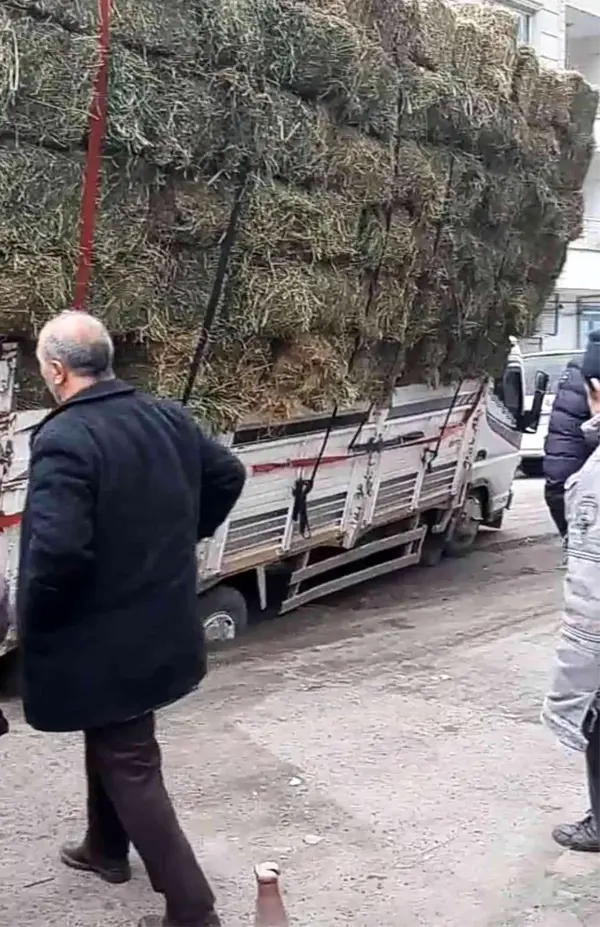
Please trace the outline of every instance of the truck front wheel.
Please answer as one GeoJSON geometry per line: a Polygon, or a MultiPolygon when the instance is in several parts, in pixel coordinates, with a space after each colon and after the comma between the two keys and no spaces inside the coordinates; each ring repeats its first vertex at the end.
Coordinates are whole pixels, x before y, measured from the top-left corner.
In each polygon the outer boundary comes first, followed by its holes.
{"type": "Polygon", "coordinates": [[[198,596],[197,603],[197,611],[198,621],[202,625],[207,642],[214,643],[226,643],[241,635],[246,631],[248,623],[248,610],[245,598],[240,591],[232,586],[219,585],[198,596]]]}

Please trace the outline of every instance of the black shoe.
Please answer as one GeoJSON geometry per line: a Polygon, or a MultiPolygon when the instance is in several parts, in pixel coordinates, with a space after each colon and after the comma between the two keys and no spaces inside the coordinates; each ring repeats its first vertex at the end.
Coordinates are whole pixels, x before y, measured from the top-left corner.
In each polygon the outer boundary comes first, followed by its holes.
{"type": "Polygon", "coordinates": [[[552,833],[553,838],[558,845],[567,849],[580,852],[600,852],[600,834],[593,814],[589,812],[582,821],[572,824],[565,824],[556,826],[552,833]]]}
{"type": "MultiPolygon", "coordinates": [[[[138,923],[138,927],[177,927],[165,917],[158,915],[148,915],[143,917],[138,923]]],[[[221,927],[221,922],[216,912],[213,910],[205,915],[201,923],[193,927],[221,927]]]]}
{"type": "Polygon", "coordinates": [[[106,882],[114,884],[121,884],[127,882],[131,879],[130,863],[126,860],[108,860],[92,859],[84,845],[64,845],[60,851],[60,859],[67,866],[76,870],[95,873],[106,882]]]}

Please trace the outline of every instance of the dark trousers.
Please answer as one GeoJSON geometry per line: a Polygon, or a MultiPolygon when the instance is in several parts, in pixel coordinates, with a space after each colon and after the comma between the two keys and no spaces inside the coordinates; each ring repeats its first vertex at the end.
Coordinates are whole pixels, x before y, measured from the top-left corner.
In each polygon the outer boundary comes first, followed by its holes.
{"type": "Polygon", "coordinates": [[[564,489],[564,485],[560,484],[546,483],[544,493],[546,504],[553,520],[559,532],[564,539],[566,537],[568,525],[565,512],[564,489]]]}
{"type": "Polygon", "coordinates": [[[162,777],[160,748],[156,740],[154,714],[150,714],[135,720],[85,732],[85,750],[88,791],[88,826],[85,846],[92,857],[108,860],[126,860],[131,840],[144,863],[154,890],[166,898],[166,915],[169,921],[182,927],[195,927],[203,923],[214,904],[214,895],[180,826],[162,777]]]}

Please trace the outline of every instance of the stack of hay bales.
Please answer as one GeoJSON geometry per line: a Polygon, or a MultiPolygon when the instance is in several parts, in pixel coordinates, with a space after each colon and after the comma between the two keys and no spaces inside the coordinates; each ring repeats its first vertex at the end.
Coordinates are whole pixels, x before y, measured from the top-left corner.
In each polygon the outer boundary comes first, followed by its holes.
{"type": "MultiPolygon", "coordinates": [[[[114,0],[111,35],[109,106],[89,308],[104,318],[117,339],[119,372],[162,394],[180,396],[219,267],[224,269],[218,309],[191,406],[218,428],[257,418],[268,421],[382,397],[393,382],[441,382],[495,368],[510,335],[529,333],[564,263],[567,244],[579,234],[582,216],[581,188],[593,149],[592,133],[598,98],[578,74],[544,72],[531,49],[518,47],[512,16],[484,5],[454,6],[440,0],[173,0],[114,0]],[[234,237],[228,233],[236,192],[244,186],[234,237]]],[[[22,340],[27,350],[45,319],[70,304],[77,265],[79,207],[94,75],[97,65],[96,0],[0,0],[0,336],[22,340]]]]}

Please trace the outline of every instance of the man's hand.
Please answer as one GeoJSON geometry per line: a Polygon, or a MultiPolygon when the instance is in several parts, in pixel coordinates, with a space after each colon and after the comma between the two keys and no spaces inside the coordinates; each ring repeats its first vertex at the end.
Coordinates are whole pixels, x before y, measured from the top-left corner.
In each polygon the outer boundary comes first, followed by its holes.
{"type": "Polygon", "coordinates": [[[586,390],[588,398],[588,402],[591,416],[593,417],[600,414],[600,381],[596,379],[592,379],[589,383],[586,383],[586,390]]]}

